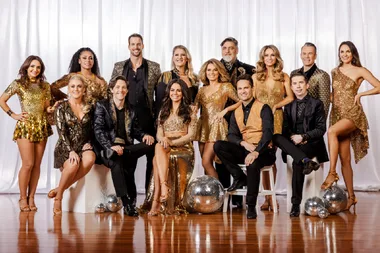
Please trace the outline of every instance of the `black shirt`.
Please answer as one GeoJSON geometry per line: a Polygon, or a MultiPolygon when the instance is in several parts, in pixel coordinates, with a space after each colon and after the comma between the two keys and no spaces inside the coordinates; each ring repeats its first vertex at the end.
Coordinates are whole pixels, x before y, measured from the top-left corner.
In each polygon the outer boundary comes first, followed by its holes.
{"type": "MultiPolygon", "coordinates": [[[[274,119],[272,111],[266,103],[262,108],[261,113],[260,111],[260,116],[262,120],[262,130],[263,132],[262,137],[257,146],[255,150],[259,153],[261,153],[266,150],[267,146],[271,142],[274,130],[274,119]]],[[[242,135],[236,121],[235,111],[231,116],[228,134],[228,141],[240,146],[240,144],[243,140],[242,135]]],[[[253,100],[246,106],[242,105],[244,114],[244,123],[246,124],[251,109],[254,102],[253,100]]]]}
{"type": "Polygon", "coordinates": [[[117,122],[116,131],[116,137],[120,138],[124,140],[127,140],[125,124],[125,108],[124,108],[120,110],[115,106],[117,122]]]}
{"type": "Polygon", "coordinates": [[[305,114],[305,110],[308,97],[309,96],[307,96],[300,100],[298,98],[296,102],[297,103],[296,112],[296,134],[304,134],[304,129],[303,125],[305,114]]]}
{"type": "Polygon", "coordinates": [[[147,98],[146,93],[144,87],[144,75],[145,73],[144,64],[137,68],[136,73],[133,69],[132,62],[130,61],[127,67],[128,69],[126,78],[127,78],[129,84],[128,99],[130,104],[136,107],[140,107],[149,108],[147,101],[147,98]]]}

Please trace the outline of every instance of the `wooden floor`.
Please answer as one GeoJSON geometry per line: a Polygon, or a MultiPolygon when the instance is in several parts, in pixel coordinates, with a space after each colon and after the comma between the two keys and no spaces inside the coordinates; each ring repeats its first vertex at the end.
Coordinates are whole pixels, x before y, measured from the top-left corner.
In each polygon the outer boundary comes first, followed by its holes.
{"type": "MultiPolygon", "coordinates": [[[[281,211],[277,214],[270,212],[259,212],[257,220],[247,220],[244,211],[233,209],[232,213],[218,213],[206,215],[190,214],[186,216],[149,217],[145,215],[135,218],[125,216],[121,213],[89,214],[65,213],[60,217],[54,217],[52,213],[52,202],[43,195],[36,196],[36,202],[39,208],[38,212],[22,213],[18,211],[18,195],[0,195],[0,252],[144,252],[294,252],[380,252],[380,193],[357,193],[358,201],[356,215],[346,212],[330,216],[326,219],[301,215],[299,218],[290,218],[286,211],[286,196],[278,196],[281,211]]],[[[143,196],[139,196],[139,201],[141,204],[143,196]]]]}

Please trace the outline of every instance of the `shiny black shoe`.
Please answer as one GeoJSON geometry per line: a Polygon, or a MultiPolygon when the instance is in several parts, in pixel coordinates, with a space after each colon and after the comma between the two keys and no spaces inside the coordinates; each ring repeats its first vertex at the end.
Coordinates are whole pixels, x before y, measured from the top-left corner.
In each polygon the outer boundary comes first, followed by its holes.
{"type": "Polygon", "coordinates": [[[320,166],[319,163],[315,162],[311,160],[309,161],[304,164],[303,173],[304,175],[308,175],[309,174],[313,171],[314,171],[318,170],[320,166]]]}
{"type": "Polygon", "coordinates": [[[300,205],[298,204],[293,204],[290,212],[290,217],[299,217],[300,213],[300,205]]]}
{"type": "Polygon", "coordinates": [[[136,209],[135,205],[128,205],[124,207],[124,214],[132,217],[136,217],[140,215],[139,214],[136,209]]]}
{"type": "Polygon", "coordinates": [[[244,179],[238,179],[236,180],[235,178],[231,186],[228,188],[227,189],[228,192],[235,191],[235,190],[247,185],[247,181],[245,177],[244,179]]]}
{"type": "Polygon", "coordinates": [[[247,219],[256,219],[257,217],[256,207],[254,206],[248,206],[247,217],[247,219]]]}

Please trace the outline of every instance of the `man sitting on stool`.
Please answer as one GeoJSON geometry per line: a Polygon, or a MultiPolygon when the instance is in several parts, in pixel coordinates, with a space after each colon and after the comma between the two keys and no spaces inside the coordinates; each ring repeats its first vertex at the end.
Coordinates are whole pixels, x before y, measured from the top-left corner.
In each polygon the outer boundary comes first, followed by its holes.
{"type": "Polygon", "coordinates": [[[292,205],[290,217],[298,217],[300,213],[300,206],[302,199],[302,194],[305,175],[309,174],[314,170],[319,170],[319,164],[311,160],[313,157],[317,157],[318,161],[322,163],[329,160],[323,136],[326,131],[326,122],[324,112],[324,107],[322,101],[314,98],[308,95],[309,84],[308,84],[305,76],[301,73],[296,73],[290,76],[291,84],[291,88],[295,95],[296,99],[291,103],[285,106],[284,110],[283,135],[277,134],[273,136],[273,143],[283,150],[283,161],[286,162],[286,155],[288,154],[294,159],[292,165],[293,169],[292,182],[292,197],[291,199],[292,205]]]}
{"type": "Polygon", "coordinates": [[[240,99],[243,103],[242,106],[236,109],[231,116],[228,135],[228,141],[217,141],[214,146],[214,151],[229,171],[234,179],[232,184],[226,191],[233,191],[247,184],[247,196],[246,198],[248,207],[247,218],[252,219],[257,218],[256,205],[260,181],[260,171],[264,166],[272,165],[275,161],[275,150],[268,146],[272,139],[274,127],[273,113],[269,106],[258,101],[253,98],[253,82],[250,75],[241,75],[237,81],[237,92],[240,99]],[[247,177],[238,165],[244,163],[247,167],[247,177]]]}

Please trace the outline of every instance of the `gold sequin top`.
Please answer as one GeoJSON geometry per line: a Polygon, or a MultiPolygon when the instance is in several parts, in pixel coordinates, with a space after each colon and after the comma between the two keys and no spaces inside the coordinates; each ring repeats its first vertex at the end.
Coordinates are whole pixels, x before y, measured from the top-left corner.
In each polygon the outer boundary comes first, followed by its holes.
{"type": "Polygon", "coordinates": [[[93,75],[93,78],[87,78],[79,72],[77,73],[71,73],[63,76],[62,78],[51,84],[51,89],[53,101],[57,101],[68,98],[67,95],[59,90],[68,85],[69,80],[73,75],[80,74],[86,82],[87,90],[87,101],[90,105],[94,106],[97,101],[107,98],[107,91],[108,87],[106,81],[102,77],[98,77],[95,75],[93,75]]]}
{"type": "Polygon", "coordinates": [[[51,100],[50,88],[49,83],[45,82],[41,83],[31,83],[23,84],[18,80],[14,80],[7,88],[5,91],[10,97],[17,93],[20,103],[22,112],[28,112],[28,118],[23,121],[17,121],[13,136],[13,140],[22,139],[27,139],[33,142],[38,142],[46,140],[49,136],[53,134],[51,127],[48,123],[46,109],[45,111],[46,102],[51,100]]]}
{"type": "Polygon", "coordinates": [[[348,119],[352,121],[357,128],[355,131],[350,134],[350,138],[352,147],[354,151],[355,161],[356,163],[364,157],[367,153],[369,147],[368,132],[367,134],[368,124],[367,119],[362,108],[358,105],[354,103],[354,99],[358,91],[360,84],[359,84],[347,76],[342,73],[338,67],[332,70],[332,81],[333,94],[332,107],[330,117],[330,126],[343,119],[348,119]]]}
{"type": "MultiPolygon", "coordinates": [[[[255,98],[261,102],[265,104],[268,104],[271,108],[275,107],[273,106],[278,103],[284,99],[286,93],[284,84],[280,81],[273,81],[274,83],[273,88],[269,88],[266,82],[267,81],[261,82],[257,80],[255,82],[255,98]]],[[[278,108],[280,109],[277,109],[274,115],[274,134],[282,134],[283,115],[283,111],[282,108],[278,108]]]]}
{"type": "Polygon", "coordinates": [[[191,119],[190,123],[186,124],[183,122],[183,118],[172,112],[164,123],[158,125],[157,134],[157,141],[164,137],[167,137],[173,140],[173,146],[181,146],[193,141],[196,133],[197,119],[195,111],[191,115],[191,119]]]}
{"type": "Polygon", "coordinates": [[[201,87],[199,91],[195,100],[195,104],[198,108],[201,104],[201,116],[199,120],[197,133],[196,138],[199,142],[215,142],[218,140],[227,140],[228,128],[227,121],[223,118],[221,122],[217,123],[216,124],[215,119],[216,115],[224,109],[228,98],[230,98],[236,102],[240,101],[235,90],[231,83],[221,83],[219,89],[215,92],[207,97],[205,94],[205,86],[201,87]]]}

